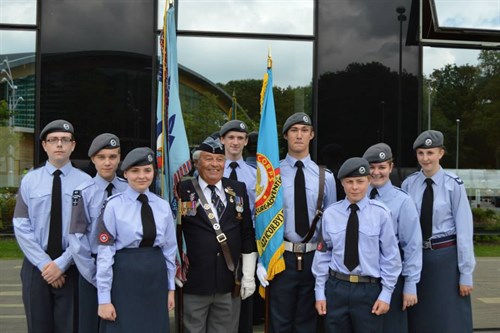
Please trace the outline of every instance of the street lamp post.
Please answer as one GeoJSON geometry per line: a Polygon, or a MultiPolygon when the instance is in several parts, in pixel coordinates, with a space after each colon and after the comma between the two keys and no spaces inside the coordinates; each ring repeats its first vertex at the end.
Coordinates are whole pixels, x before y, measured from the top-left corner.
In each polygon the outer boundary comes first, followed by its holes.
{"type": "Polygon", "coordinates": [[[456,145],[456,170],[458,170],[459,166],[459,133],[460,119],[456,119],[456,128],[457,132],[456,145]]]}
{"type": "Polygon", "coordinates": [[[397,126],[397,160],[398,170],[400,170],[401,162],[402,135],[402,48],[403,22],[406,21],[406,17],[404,14],[406,10],[404,6],[400,6],[395,9],[398,14],[398,20],[400,24],[399,39],[399,61],[398,84],[398,103],[397,126]]]}

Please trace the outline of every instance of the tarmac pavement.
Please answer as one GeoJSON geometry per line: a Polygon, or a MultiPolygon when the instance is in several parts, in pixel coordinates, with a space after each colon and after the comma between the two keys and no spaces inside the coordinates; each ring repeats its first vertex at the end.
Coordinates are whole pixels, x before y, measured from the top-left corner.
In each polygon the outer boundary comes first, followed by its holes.
{"type": "MultiPolygon", "coordinates": [[[[477,264],[474,276],[474,287],[472,298],[474,329],[475,332],[500,332],[500,257],[488,258],[477,258],[477,264]]],[[[0,333],[23,333],[27,332],[26,321],[22,302],[21,293],[20,271],[22,260],[0,260],[0,333]]],[[[254,333],[263,332],[262,325],[255,326],[254,333]]]]}

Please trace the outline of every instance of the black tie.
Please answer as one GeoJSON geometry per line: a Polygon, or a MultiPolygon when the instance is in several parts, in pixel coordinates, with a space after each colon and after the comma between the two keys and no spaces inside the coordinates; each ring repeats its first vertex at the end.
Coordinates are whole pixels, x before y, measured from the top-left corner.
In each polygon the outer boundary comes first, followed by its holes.
{"type": "Polygon", "coordinates": [[[295,164],[297,168],[294,184],[294,190],[295,224],[295,230],[298,235],[305,237],[309,230],[309,221],[307,205],[306,197],[305,184],[305,179],[303,169],[304,165],[302,161],[298,160],[295,164]]]}
{"type": "Polygon", "coordinates": [[[369,198],[371,199],[375,199],[375,198],[378,193],[377,189],[375,188],[373,188],[370,193],[369,198]]]}
{"type": "Polygon", "coordinates": [[[433,204],[433,190],[432,186],[433,182],[431,178],[426,178],[425,182],[427,183],[426,189],[424,191],[422,201],[420,219],[422,231],[422,236],[424,241],[428,240],[432,235],[432,226],[433,204]]]}
{"type": "Polygon", "coordinates": [[[232,169],[229,178],[233,180],[238,180],[236,170],[237,167],[239,166],[238,163],[233,161],[229,165],[232,169]]]}
{"type": "Polygon", "coordinates": [[[148,202],[148,197],[144,194],[140,194],[137,199],[142,203],[141,212],[141,217],[143,229],[143,237],[139,247],[152,247],[154,243],[156,236],[156,227],[154,218],[153,213],[151,207],[148,202]]]}
{"type": "Polygon", "coordinates": [[[225,208],[224,204],[217,193],[216,192],[216,186],[214,185],[208,185],[208,186],[211,191],[211,201],[213,205],[216,209],[219,220],[220,219],[225,208]]]}
{"type": "Polygon", "coordinates": [[[107,196],[108,197],[112,195],[112,191],[114,186],[112,183],[109,183],[106,188],[107,196]]]}
{"type": "Polygon", "coordinates": [[[356,212],[360,208],[355,204],[351,204],[349,207],[351,210],[348,220],[346,230],[345,248],[344,261],[345,266],[351,271],[359,265],[358,243],[359,233],[359,222],[358,217],[356,212]]]}
{"type": "Polygon", "coordinates": [[[52,195],[51,206],[50,223],[49,236],[47,249],[47,253],[53,260],[59,257],[62,253],[62,199],[61,180],[60,176],[62,172],[59,170],[54,170],[53,175],[52,195]]]}

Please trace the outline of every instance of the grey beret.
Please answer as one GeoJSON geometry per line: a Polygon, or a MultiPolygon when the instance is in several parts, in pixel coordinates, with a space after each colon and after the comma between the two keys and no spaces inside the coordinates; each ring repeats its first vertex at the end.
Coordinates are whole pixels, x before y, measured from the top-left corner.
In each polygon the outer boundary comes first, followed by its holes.
{"type": "Polygon", "coordinates": [[[46,136],[51,133],[54,132],[67,132],[72,134],[73,135],[74,134],[74,130],[73,125],[69,122],[65,120],[61,119],[59,119],[51,122],[45,126],[42,130],[40,134],[40,140],[45,140],[46,136]]]}
{"type": "Polygon", "coordinates": [[[363,158],[367,160],[370,163],[379,163],[392,159],[392,152],[390,146],[384,143],[380,143],[373,145],[366,150],[363,156],[363,158]]]}
{"type": "Polygon", "coordinates": [[[113,134],[109,133],[103,133],[94,138],[92,142],[88,151],[88,156],[91,157],[101,150],[102,149],[112,149],[120,147],[120,142],[117,136],[113,134]]]}
{"type": "Polygon", "coordinates": [[[122,171],[125,171],[130,168],[136,166],[141,166],[145,165],[154,164],[154,160],[155,156],[154,152],[148,147],[139,147],[141,148],[136,148],[129,152],[126,156],[122,163],[121,168],[122,171]]]}
{"type": "Polygon", "coordinates": [[[210,136],[204,140],[198,147],[196,150],[198,150],[208,152],[214,154],[220,154],[224,155],[225,153],[224,147],[221,142],[219,138],[214,138],[210,136]]]}
{"type": "Polygon", "coordinates": [[[302,124],[312,126],[312,122],[310,118],[307,114],[302,112],[292,114],[289,118],[288,116],[287,120],[286,120],[282,130],[282,134],[286,134],[289,128],[296,124],[302,124]]]}
{"type": "Polygon", "coordinates": [[[354,157],[345,161],[340,168],[338,172],[338,179],[342,179],[348,177],[353,177],[368,176],[370,173],[370,167],[368,162],[366,159],[359,157],[354,157]]]}
{"type": "Polygon", "coordinates": [[[237,120],[231,120],[227,122],[221,127],[219,134],[223,138],[225,134],[230,131],[234,131],[248,133],[248,130],[246,125],[243,121],[237,120]]]}
{"type": "Polygon", "coordinates": [[[423,132],[418,136],[414,142],[413,147],[414,151],[418,148],[428,148],[443,147],[444,145],[444,138],[443,134],[439,131],[433,130],[428,130],[423,132]]]}

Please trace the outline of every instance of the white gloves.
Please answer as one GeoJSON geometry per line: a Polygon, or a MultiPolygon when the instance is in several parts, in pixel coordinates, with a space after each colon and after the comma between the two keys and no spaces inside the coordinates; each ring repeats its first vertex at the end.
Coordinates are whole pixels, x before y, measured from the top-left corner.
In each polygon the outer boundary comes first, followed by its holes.
{"type": "Polygon", "coordinates": [[[267,279],[267,272],[263,265],[259,262],[257,265],[257,269],[256,273],[261,285],[265,288],[266,287],[270,284],[269,283],[267,279]]]}
{"type": "Polygon", "coordinates": [[[241,286],[240,295],[242,300],[243,300],[249,297],[254,293],[256,288],[255,281],[255,270],[257,259],[257,252],[253,252],[248,254],[244,253],[242,255],[242,272],[243,274],[241,282],[241,286]]]}

